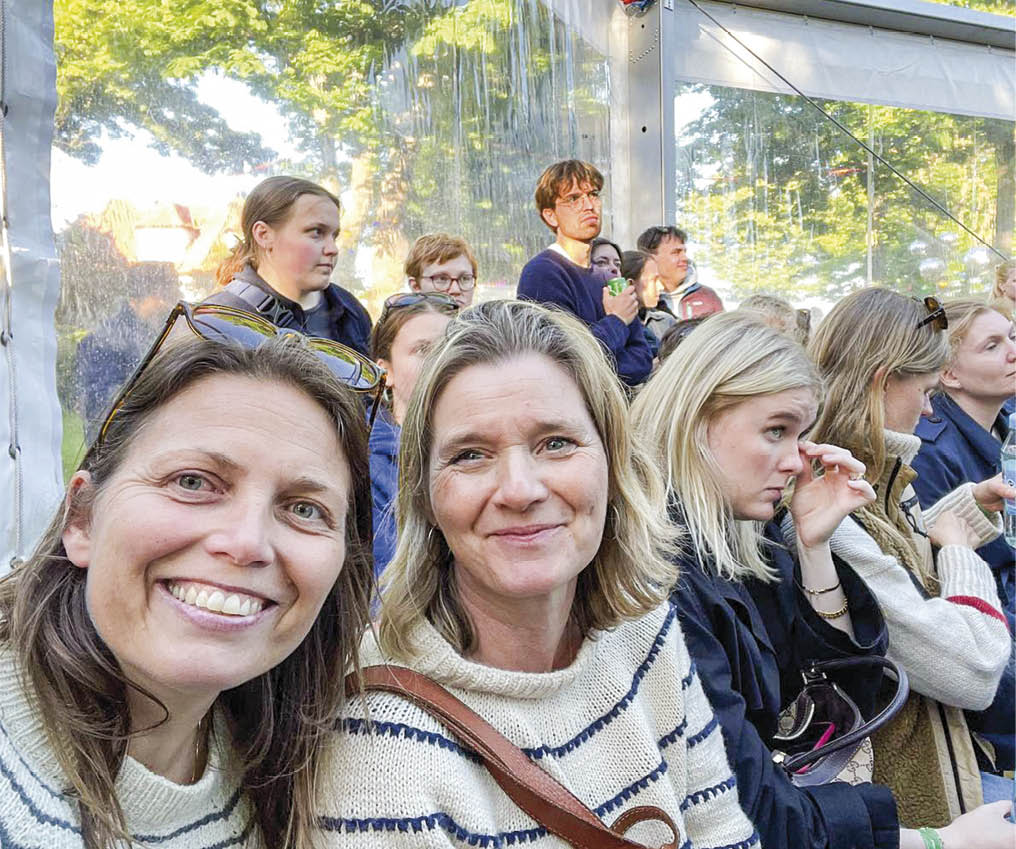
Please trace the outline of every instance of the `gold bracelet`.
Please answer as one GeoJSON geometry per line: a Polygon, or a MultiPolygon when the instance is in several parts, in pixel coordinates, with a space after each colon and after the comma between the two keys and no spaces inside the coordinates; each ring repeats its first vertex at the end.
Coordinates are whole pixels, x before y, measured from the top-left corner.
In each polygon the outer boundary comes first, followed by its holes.
{"type": "Polygon", "coordinates": [[[842,606],[836,610],[827,612],[813,608],[818,615],[823,618],[829,620],[836,619],[848,613],[849,601],[845,599],[842,606]]]}
{"type": "Polygon", "coordinates": [[[810,595],[816,596],[831,592],[841,587],[841,584],[839,580],[835,585],[824,589],[816,590],[808,588],[802,584],[801,587],[804,591],[810,595]]]}

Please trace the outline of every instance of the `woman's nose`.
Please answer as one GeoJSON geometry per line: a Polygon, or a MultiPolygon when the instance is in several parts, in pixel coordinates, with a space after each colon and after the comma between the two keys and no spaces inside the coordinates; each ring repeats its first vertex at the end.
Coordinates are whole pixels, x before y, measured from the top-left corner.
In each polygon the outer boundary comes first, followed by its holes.
{"type": "Polygon", "coordinates": [[[540,474],[539,464],[528,451],[516,451],[504,456],[498,466],[498,475],[496,499],[501,506],[517,512],[523,512],[534,504],[545,499],[548,494],[548,490],[540,474]]]}
{"type": "Polygon", "coordinates": [[[792,448],[787,450],[783,455],[780,470],[789,476],[793,476],[798,474],[802,471],[804,463],[801,456],[798,443],[795,440],[792,444],[792,448]]]}
{"type": "Polygon", "coordinates": [[[237,566],[267,566],[274,560],[274,551],[270,538],[270,511],[258,499],[237,499],[232,510],[225,512],[221,525],[207,536],[206,545],[211,554],[224,556],[237,566]]]}

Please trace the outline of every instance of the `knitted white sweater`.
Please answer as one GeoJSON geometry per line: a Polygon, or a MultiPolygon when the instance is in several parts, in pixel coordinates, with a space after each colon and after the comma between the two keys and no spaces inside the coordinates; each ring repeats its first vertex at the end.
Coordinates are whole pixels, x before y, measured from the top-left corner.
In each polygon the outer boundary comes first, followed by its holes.
{"type": "MultiPolygon", "coordinates": [[[[463,659],[428,623],[413,634],[419,657],[412,667],[438,681],[492,724],[609,823],[627,808],[655,804],[671,815],[680,828],[679,847],[746,849],[758,846],[758,836],[738,805],[735,781],[727,764],[722,737],[685,646],[673,607],[667,602],[645,617],[585,640],[572,664],[563,670],[542,674],[500,670],[463,659]]],[[[536,847],[561,847],[567,845],[538,825],[506,796],[473,752],[466,750],[449,730],[418,707],[395,695],[374,692],[367,697],[374,733],[369,732],[357,700],[352,698],[338,726],[322,771],[321,821],[327,847],[498,847],[524,844],[536,847]]],[[[630,830],[628,838],[659,847],[669,836],[668,829],[651,822],[630,830]]],[[[369,634],[360,652],[365,665],[383,662],[377,645],[369,634]]]]}
{"type": "MultiPolygon", "coordinates": [[[[30,699],[22,691],[10,653],[0,651],[0,848],[5,849],[79,849],[83,846],[77,805],[65,795],[66,784],[30,699]]],[[[252,823],[250,807],[238,789],[238,784],[213,764],[222,763],[226,753],[214,742],[225,739],[226,729],[217,725],[209,760],[211,764],[197,784],[182,786],[157,775],[132,758],[126,757],[116,783],[116,790],[136,846],[156,846],[160,849],[223,849],[245,845],[252,823]]]]}
{"type": "MultiPolygon", "coordinates": [[[[859,524],[847,516],[829,541],[833,552],[847,562],[872,590],[884,614],[889,636],[888,655],[903,665],[913,690],[945,704],[966,709],[982,710],[992,702],[1010,652],[1011,636],[1000,608],[995,581],[989,566],[969,547],[949,544],[939,550],[935,565],[941,588],[938,598],[925,598],[911,578],[909,571],[894,556],[885,554],[859,524]]],[[[972,495],[972,484],[962,485],[922,513],[917,506],[910,511],[921,532],[915,535],[918,546],[929,546],[926,538],[920,535],[942,510],[951,510],[968,522],[980,537],[979,546],[991,541],[1001,531],[979,509],[972,495]]],[[[909,464],[920,447],[920,437],[886,431],[887,450],[909,464]]],[[[784,536],[792,545],[796,537],[789,515],[783,521],[784,536]]],[[[908,486],[901,495],[904,502],[910,499],[914,490],[908,486]]]]}

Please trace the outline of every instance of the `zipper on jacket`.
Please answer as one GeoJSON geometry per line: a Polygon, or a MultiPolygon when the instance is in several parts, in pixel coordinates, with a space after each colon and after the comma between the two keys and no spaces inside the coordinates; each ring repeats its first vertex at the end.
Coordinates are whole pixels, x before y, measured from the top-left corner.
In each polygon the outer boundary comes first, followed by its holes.
{"type": "Polygon", "coordinates": [[[956,795],[958,802],[960,813],[963,814],[967,812],[964,801],[964,797],[958,769],[956,757],[952,741],[950,728],[948,724],[944,706],[940,702],[936,702],[936,706],[938,710],[943,729],[943,733],[946,741],[949,758],[956,789],[956,795]]]}

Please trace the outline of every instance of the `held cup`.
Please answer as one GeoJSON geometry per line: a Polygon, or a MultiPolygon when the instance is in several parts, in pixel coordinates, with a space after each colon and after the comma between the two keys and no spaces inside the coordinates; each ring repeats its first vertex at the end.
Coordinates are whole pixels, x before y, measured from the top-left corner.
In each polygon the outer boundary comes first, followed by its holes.
{"type": "Polygon", "coordinates": [[[628,285],[627,279],[619,276],[609,279],[605,284],[612,296],[616,296],[622,292],[628,285]]]}

